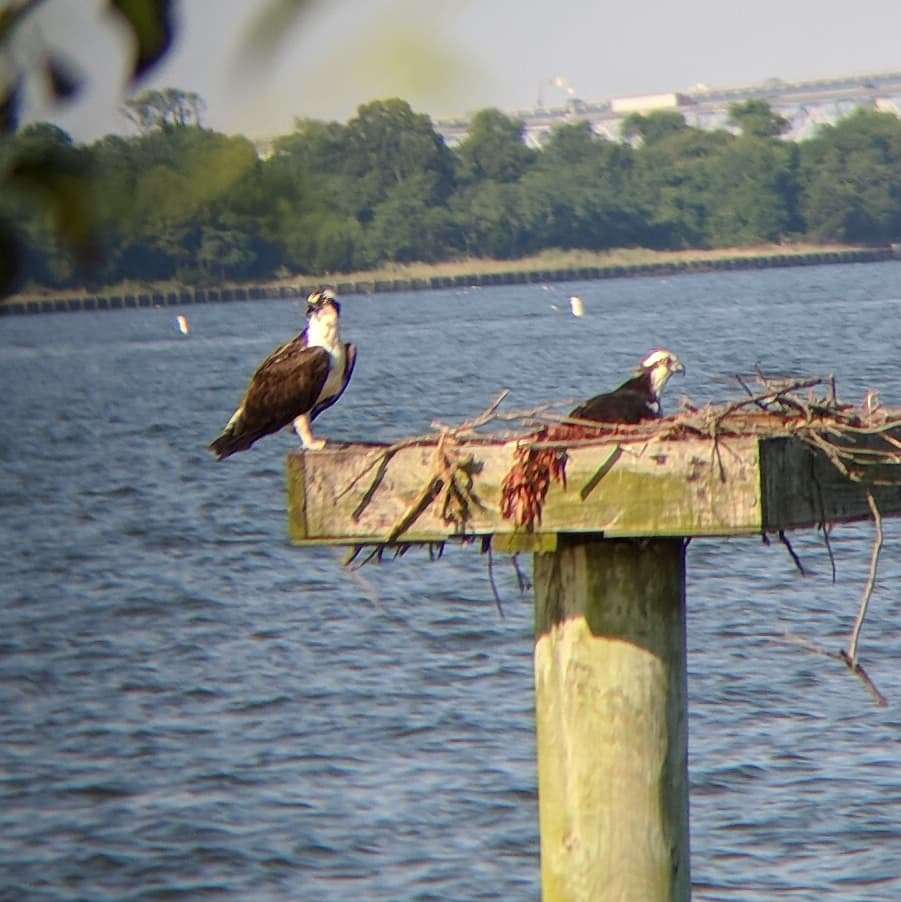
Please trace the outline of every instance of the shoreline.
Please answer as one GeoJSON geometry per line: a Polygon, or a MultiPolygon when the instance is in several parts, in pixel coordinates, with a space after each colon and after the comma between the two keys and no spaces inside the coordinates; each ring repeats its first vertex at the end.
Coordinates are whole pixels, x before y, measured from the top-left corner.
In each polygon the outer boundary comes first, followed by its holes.
{"type": "MultiPolygon", "coordinates": [[[[368,294],[519,284],[594,280],[672,275],[728,270],[741,270],[834,264],[879,262],[901,259],[901,246],[813,251],[776,251],[772,253],[698,252],[695,257],[688,252],[681,256],[633,263],[629,262],[583,266],[573,265],[549,268],[533,268],[528,264],[517,269],[512,262],[503,261],[512,268],[496,270],[492,267],[454,275],[421,275],[398,278],[374,278],[365,274],[330,277],[339,295],[368,294]]],[[[97,294],[65,292],[43,296],[12,296],[0,302],[0,316],[45,313],[185,306],[199,304],[303,297],[329,279],[304,278],[295,280],[220,287],[133,291],[128,293],[106,289],[97,294]]],[[[430,267],[420,267],[427,273],[430,267]]]]}

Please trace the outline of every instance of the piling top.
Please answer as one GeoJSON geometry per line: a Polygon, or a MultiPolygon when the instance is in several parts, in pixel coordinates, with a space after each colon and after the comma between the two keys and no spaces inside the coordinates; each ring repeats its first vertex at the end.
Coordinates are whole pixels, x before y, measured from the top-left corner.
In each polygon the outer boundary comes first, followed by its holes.
{"type": "Polygon", "coordinates": [[[510,550],[552,550],[558,533],[591,533],[611,537],[696,537],[749,535],[870,518],[868,490],[885,516],[901,512],[901,410],[865,418],[862,411],[844,415],[838,426],[833,418],[733,411],[710,407],[705,418],[707,433],[683,415],[635,427],[613,427],[605,434],[544,430],[506,441],[474,437],[412,441],[408,444],[333,446],[320,452],[290,454],[287,463],[291,541],[297,544],[361,544],[441,542],[452,538],[494,536],[493,547],[510,550]],[[547,487],[532,523],[522,522],[524,506],[514,504],[516,491],[541,492],[547,487]],[[547,470],[548,454],[563,462],[560,480],[547,470]]]}

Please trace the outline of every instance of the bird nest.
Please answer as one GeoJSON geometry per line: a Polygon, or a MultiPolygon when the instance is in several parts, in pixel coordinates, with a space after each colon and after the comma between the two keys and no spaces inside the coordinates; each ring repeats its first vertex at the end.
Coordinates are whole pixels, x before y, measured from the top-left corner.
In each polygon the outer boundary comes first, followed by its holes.
{"type": "Polygon", "coordinates": [[[774,380],[760,377],[758,392],[739,379],[748,397],[723,404],[697,407],[685,400],[677,414],[636,424],[604,423],[576,419],[555,412],[553,403],[528,410],[504,411],[500,407],[509,392],[503,392],[483,413],[454,427],[438,422],[432,423],[433,432],[379,448],[341,494],[345,493],[374,470],[374,476],[356,511],[357,517],[370,501],[392,456],[400,449],[416,445],[435,448],[435,468],[414,502],[397,521],[386,544],[394,545],[426,509],[436,503],[444,521],[464,537],[475,509],[482,506],[472,489],[473,446],[488,444],[515,444],[514,460],[502,483],[501,515],[528,532],[540,524],[543,504],[553,482],[565,484],[568,452],[576,448],[604,445],[646,445],[666,441],[707,440],[720,480],[727,481],[722,459],[725,439],[751,436],[796,438],[823,453],[844,477],[868,485],[901,484],[901,472],[884,469],[901,463],[901,442],[891,433],[901,428],[901,410],[885,409],[871,391],[860,407],[837,400],[833,379],[774,380]],[[865,445],[857,440],[862,434],[873,437],[865,445]]]}

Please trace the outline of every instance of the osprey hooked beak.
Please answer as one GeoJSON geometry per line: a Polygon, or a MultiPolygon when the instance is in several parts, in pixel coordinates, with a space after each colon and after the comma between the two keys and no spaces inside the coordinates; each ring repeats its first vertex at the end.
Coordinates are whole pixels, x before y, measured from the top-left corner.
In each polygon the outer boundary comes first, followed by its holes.
{"type": "Polygon", "coordinates": [[[648,354],[641,362],[639,372],[649,372],[654,393],[658,397],[671,376],[676,373],[685,374],[685,367],[676,355],[666,349],[658,349],[648,354]]]}

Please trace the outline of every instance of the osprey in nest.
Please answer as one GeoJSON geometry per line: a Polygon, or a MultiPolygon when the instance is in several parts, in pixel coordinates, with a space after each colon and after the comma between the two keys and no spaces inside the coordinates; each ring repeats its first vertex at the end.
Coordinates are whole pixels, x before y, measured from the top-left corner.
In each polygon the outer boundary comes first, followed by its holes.
{"type": "MultiPolygon", "coordinates": [[[[545,498],[552,482],[566,483],[567,452],[562,443],[600,434],[594,427],[572,423],[541,430],[532,437],[535,442],[554,442],[556,446],[537,447],[527,442],[520,443],[515,452],[513,464],[502,482],[501,514],[531,532],[540,521],[545,498]]],[[[632,377],[612,392],[595,396],[573,410],[569,416],[574,419],[611,424],[610,428],[604,427],[603,432],[617,432],[616,424],[634,424],[661,417],[660,394],[673,373],[684,373],[684,367],[677,357],[669,351],[659,349],[651,352],[643,359],[632,377]]]]}
{"type": "Polygon", "coordinates": [[[572,418],[601,422],[635,424],[645,420],[661,417],[660,395],[673,373],[685,373],[684,366],[675,354],[661,348],[649,353],[642,361],[632,377],[613,391],[595,396],[574,409],[570,414],[572,418]]]}
{"type": "Polygon", "coordinates": [[[311,422],[323,411],[335,403],[347,387],[355,364],[356,346],[342,342],[340,331],[340,305],[333,290],[324,288],[310,294],[307,300],[307,325],[298,336],[274,350],[257,369],[240,404],[223,431],[208,447],[221,460],[236,452],[248,449],[259,439],[292,424],[305,449],[321,450],[326,441],[312,437],[311,422]]]}

